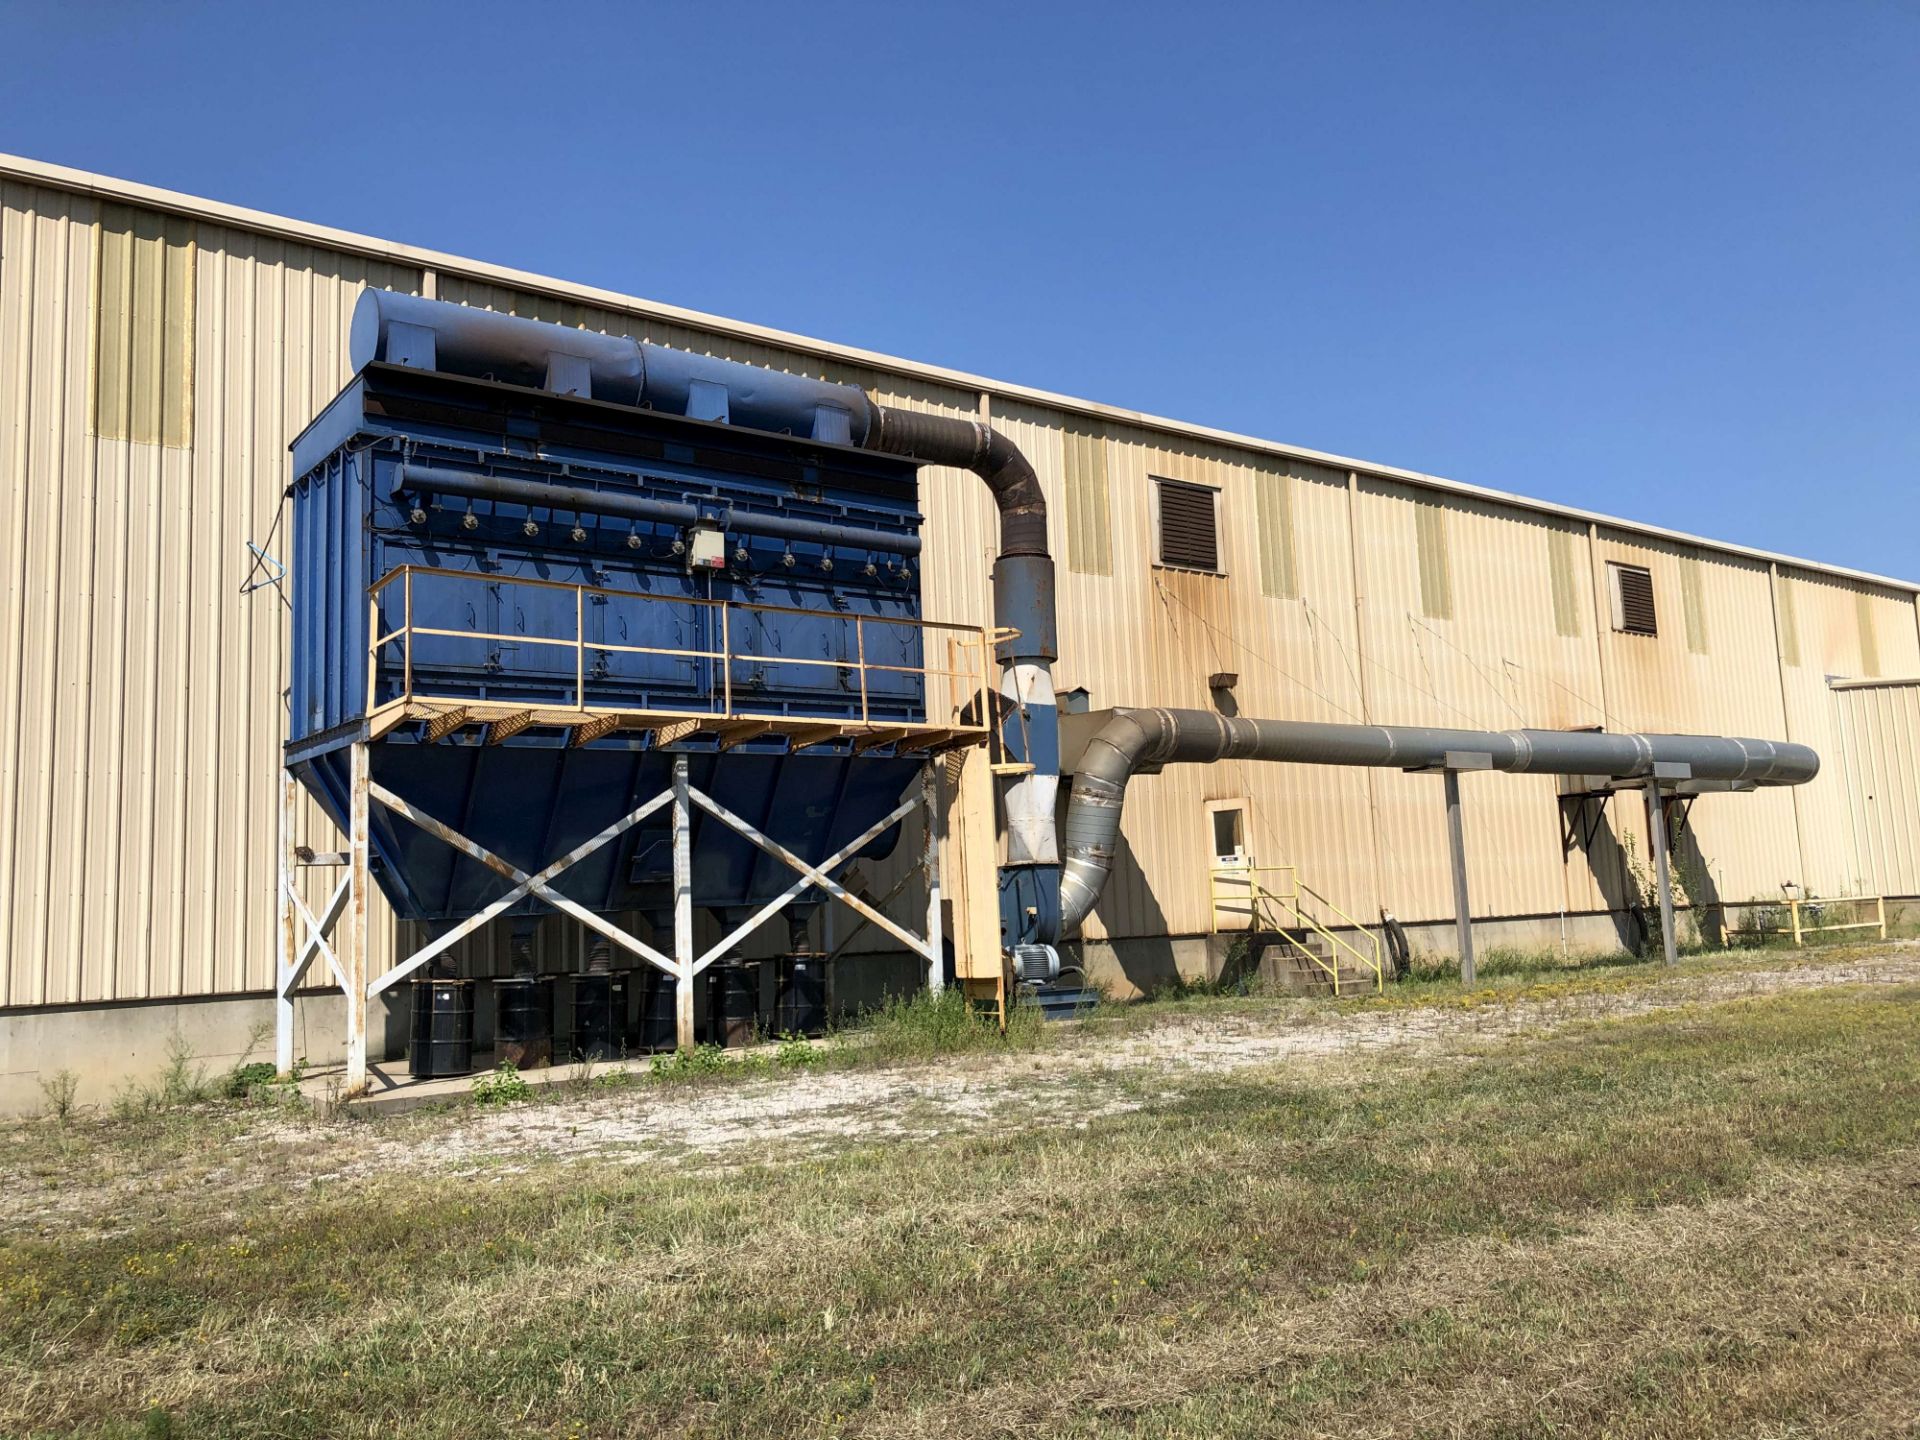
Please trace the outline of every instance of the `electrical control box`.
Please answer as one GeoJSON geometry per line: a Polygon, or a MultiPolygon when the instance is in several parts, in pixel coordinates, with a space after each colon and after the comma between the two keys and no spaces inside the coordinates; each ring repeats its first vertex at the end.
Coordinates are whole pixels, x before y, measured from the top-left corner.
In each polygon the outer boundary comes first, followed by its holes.
{"type": "Polygon", "coordinates": [[[686,531],[686,562],[689,570],[695,572],[725,569],[726,563],[726,536],[718,527],[696,526],[686,531]]]}

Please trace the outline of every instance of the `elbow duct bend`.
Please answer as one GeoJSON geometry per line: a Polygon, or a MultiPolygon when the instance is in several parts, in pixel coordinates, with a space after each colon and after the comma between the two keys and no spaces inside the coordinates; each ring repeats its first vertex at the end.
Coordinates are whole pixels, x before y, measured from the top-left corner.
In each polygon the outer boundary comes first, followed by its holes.
{"type": "Polygon", "coordinates": [[[1685,765],[1693,779],[1777,785],[1805,784],[1819,772],[1819,758],[1809,747],[1792,743],[1730,737],[1532,730],[1486,731],[1244,719],[1195,710],[1142,709],[1118,711],[1089,744],[1074,779],[1064,829],[1064,868],[1061,883],[1062,932],[1072,931],[1092,910],[1111,870],[1128,779],[1140,766],[1236,759],[1404,769],[1444,768],[1449,753],[1486,755],[1493,770],[1525,774],[1592,775],[1623,779],[1649,776],[1657,764],[1685,765]]]}
{"type": "Polygon", "coordinates": [[[985,423],[873,405],[866,447],[974,473],[988,486],[1000,516],[1000,550],[992,571],[995,623],[1019,632],[999,646],[1004,747],[1009,759],[1033,767],[1011,785],[1004,799],[1009,851],[1002,873],[1003,942],[1009,949],[1023,943],[1051,943],[1059,937],[1060,848],[1054,825],[1059,781],[1058,720],[1051,667],[1058,654],[1054,570],[1048,547],[1047,507],[1036,473],[1016,445],[985,423]]]}

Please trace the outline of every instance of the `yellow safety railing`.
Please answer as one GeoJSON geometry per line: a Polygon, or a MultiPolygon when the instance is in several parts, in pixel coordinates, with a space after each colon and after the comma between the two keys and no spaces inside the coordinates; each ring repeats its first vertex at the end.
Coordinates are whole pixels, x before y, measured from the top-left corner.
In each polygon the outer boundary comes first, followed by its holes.
{"type": "Polygon", "coordinates": [[[1706,907],[1720,912],[1720,931],[1724,940],[1770,936],[1790,936],[1796,946],[1804,946],[1807,936],[1821,933],[1876,929],[1883,940],[1888,936],[1885,896],[1865,897],[1835,897],[1783,898],[1779,900],[1717,901],[1706,907]],[[1726,913],[1731,910],[1785,912],[1787,923],[1783,925],[1750,925],[1737,931],[1729,927],[1726,913]],[[1873,907],[1873,918],[1841,922],[1827,919],[1830,907],[1873,907]]]}
{"type": "Polygon", "coordinates": [[[423,637],[549,647],[572,652],[572,701],[544,705],[540,708],[621,715],[621,708],[594,705],[588,697],[593,676],[588,658],[624,654],[713,662],[715,681],[708,708],[682,711],[648,710],[646,714],[708,719],[764,718],[754,712],[736,712],[733,673],[740,663],[809,667],[848,672],[858,680],[859,721],[838,715],[818,717],[887,728],[902,723],[885,715],[873,718],[871,692],[879,675],[914,675],[926,681],[926,716],[945,715],[953,728],[989,730],[994,713],[992,647],[1013,633],[1003,628],[671,595],[655,595],[541,579],[404,565],[390,571],[369,588],[368,682],[371,700],[383,660],[397,670],[401,693],[388,704],[461,699],[455,695],[431,695],[416,691],[414,640],[423,637]],[[414,588],[417,576],[479,585],[564,591],[572,596],[571,634],[546,635],[432,627],[415,623],[414,588]],[[720,648],[644,646],[590,638],[584,634],[588,601],[601,596],[624,603],[652,603],[711,613],[720,648]],[[770,655],[732,649],[734,615],[796,615],[851,623],[851,654],[837,657],[770,655]],[[946,666],[887,664],[867,658],[867,630],[873,629],[908,630],[921,634],[923,656],[933,639],[945,641],[946,666]],[[382,595],[396,584],[401,590],[397,627],[382,623],[382,595]]]}
{"type": "Polygon", "coordinates": [[[1239,907],[1248,919],[1248,928],[1274,931],[1310,962],[1329,975],[1336,997],[1340,992],[1340,955],[1350,955],[1359,967],[1372,972],[1376,992],[1385,989],[1380,937],[1300,879],[1295,866],[1258,866],[1250,858],[1245,862],[1216,863],[1209,870],[1211,928],[1218,934],[1220,910],[1239,907]],[[1330,927],[1302,902],[1304,897],[1331,914],[1365,940],[1365,945],[1330,927]],[[1327,942],[1329,960],[1305,944],[1294,932],[1307,931],[1327,942]]]}

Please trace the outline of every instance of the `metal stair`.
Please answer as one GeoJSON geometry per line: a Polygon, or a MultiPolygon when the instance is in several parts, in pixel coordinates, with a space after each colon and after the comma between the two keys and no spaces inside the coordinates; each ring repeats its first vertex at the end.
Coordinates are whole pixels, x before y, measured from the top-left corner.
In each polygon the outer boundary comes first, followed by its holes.
{"type": "Polygon", "coordinates": [[[1384,972],[1379,937],[1299,879],[1293,866],[1262,867],[1245,855],[1217,857],[1209,875],[1214,934],[1242,931],[1248,945],[1241,968],[1269,985],[1302,994],[1354,995],[1383,989],[1384,972]],[[1323,911],[1335,918],[1330,922],[1315,912],[1323,911]]]}
{"type": "Polygon", "coordinates": [[[1265,986],[1301,995],[1359,995],[1373,992],[1378,982],[1376,972],[1335,948],[1324,936],[1309,928],[1249,932],[1246,967],[1265,986]]]}

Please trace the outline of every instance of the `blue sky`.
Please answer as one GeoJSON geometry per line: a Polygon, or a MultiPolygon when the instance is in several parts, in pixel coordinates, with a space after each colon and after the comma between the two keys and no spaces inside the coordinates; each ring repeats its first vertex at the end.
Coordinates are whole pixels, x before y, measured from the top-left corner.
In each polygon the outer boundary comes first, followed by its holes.
{"type": "Polygon", "coordinates": [[[1025,383],[1881,572],[1920,578],[1920,132],[1920,3],[1148,5],[161,5],[0,3],[0,148],[1025,383]]]}

